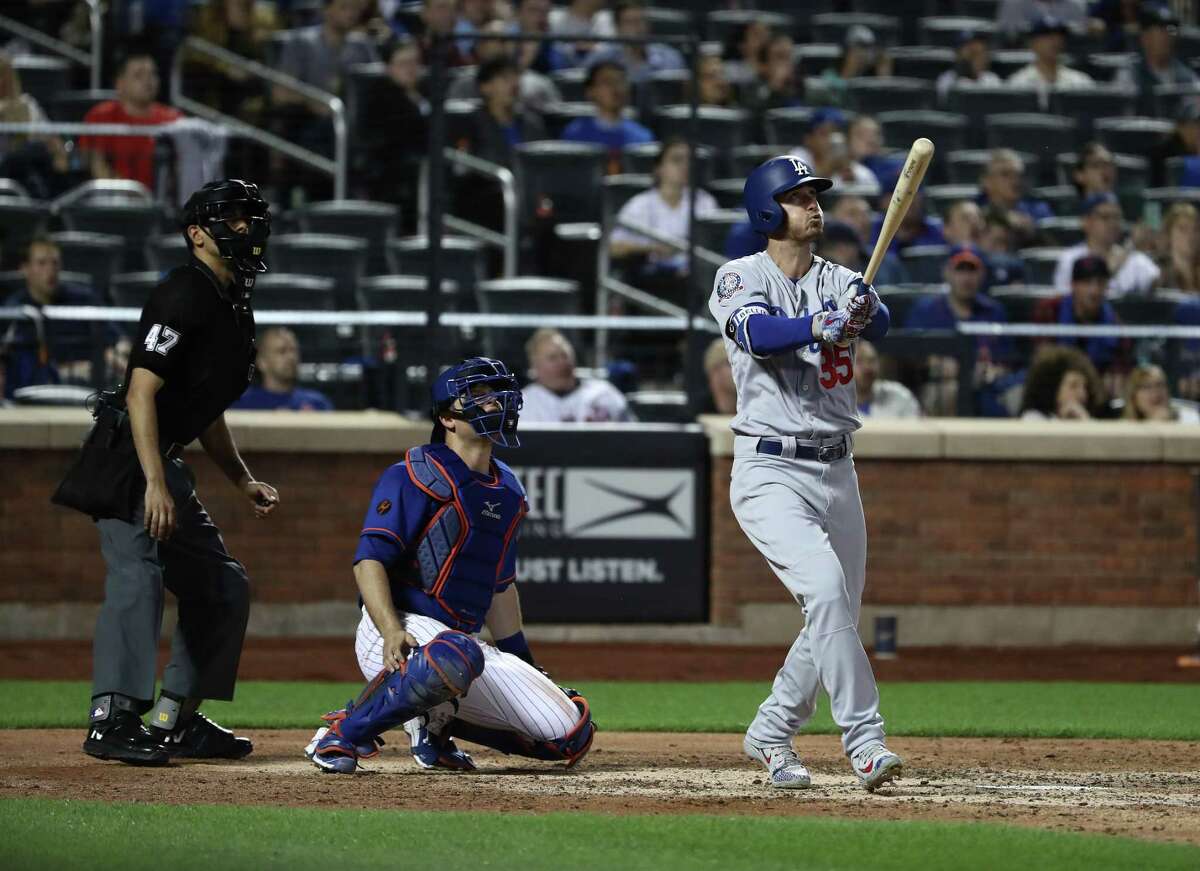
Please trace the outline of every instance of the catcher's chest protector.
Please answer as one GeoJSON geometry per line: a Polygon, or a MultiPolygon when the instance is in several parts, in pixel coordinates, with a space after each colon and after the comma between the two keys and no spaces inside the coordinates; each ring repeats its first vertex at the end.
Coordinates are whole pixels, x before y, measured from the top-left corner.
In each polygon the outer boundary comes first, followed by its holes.
{"type": "Polygon", "coordinates": [[[477,624],[486,614],[498,583],[510,579],[502,576],[507,550],[515,546],[519,527],[526,510],[522,488],[509,467],[495,460],[496,477],[486,479],[472,472],[452,450],[442,444],[411,448],[406,455],[406,467],[413,483],[431,499],[435,507],[416,546],[417,564],[422,588],[462,624],[477,624]]]}

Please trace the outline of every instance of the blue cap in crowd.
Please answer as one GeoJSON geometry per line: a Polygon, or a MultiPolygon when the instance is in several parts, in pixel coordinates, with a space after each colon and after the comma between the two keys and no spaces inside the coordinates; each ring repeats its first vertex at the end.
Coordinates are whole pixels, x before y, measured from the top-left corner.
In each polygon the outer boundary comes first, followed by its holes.
{"type": "Polygon", "coordinates": [[[1119,199],[1113,192],[1103,192],[1090,195],[1083,200],[1080,207],[1080,216],[1088,216],[1094,209],[1101,205],[1110,203],[1119,205],[1119,199]]]}
{"type": "Polygon", "coordinates": [[[824,124],[828,123],[832,123],[843,129],[846,125],[846,118],[844,113],[839,109],[832,107],[822,107],[814,111],[810,117],[808,129],[812,131],[824,124]]]}

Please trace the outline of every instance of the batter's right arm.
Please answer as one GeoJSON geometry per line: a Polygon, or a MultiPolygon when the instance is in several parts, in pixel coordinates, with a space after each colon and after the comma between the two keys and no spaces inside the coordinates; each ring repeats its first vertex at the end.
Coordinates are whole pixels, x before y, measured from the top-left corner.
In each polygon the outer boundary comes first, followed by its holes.
{"type": "Polygon", "coordinates": [[[355,579],[367,611],[383,638],[383,663],[392,672],[401,666],[410,649],[419,646],[415,639],[406,631],[403,620],[396,608],[391,593],[387,570],[380,561],[364,559],[357,562],[354,567],[355,579]]]}

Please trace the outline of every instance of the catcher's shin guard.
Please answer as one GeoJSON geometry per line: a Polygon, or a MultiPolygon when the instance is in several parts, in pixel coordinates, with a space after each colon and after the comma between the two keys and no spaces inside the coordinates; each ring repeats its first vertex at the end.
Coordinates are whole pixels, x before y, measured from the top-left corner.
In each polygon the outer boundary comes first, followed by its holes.
{"type": "Polygon", "coordinates": [[[406,660],[401,669],[394,672],[382,672],[368,684],[337,725],[340,735],[354,744],[361,744],[441,703],[462,695],[482,672],[484,667],[483,653],[478,643],[467,634],[453,630],[447,630],[437,635],[427,644],[419,648],[406,660]]]}
{"type": "Polygon", "coordinates": [[[591,718],[589,705],[584,697],[576,695],[571,699],[580,711],[580,719],[568,734],[560,738],[551,740],[539,740],[510,731],[480,726],[455,719],[447,726],[447,731],[454,736],[510,754],[548,761],[566,761],[568,769],[581,761],[590,749],[597,727],[591,718]]]}

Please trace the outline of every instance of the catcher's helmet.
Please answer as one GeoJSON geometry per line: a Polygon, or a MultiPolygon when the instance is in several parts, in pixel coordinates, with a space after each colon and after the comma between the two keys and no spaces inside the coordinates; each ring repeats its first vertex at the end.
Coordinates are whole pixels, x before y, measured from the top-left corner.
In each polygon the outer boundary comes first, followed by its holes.
{"type": "Polygon", "coordinates": [[[447,416],[466,421],[480,435],[501,446],[515,447],[520,445],[517,430],[519,414],[523,401],[518,382],[502,361],[484,357],[473,357],[464,360],[440,373],[432,385],[431,394],[434,425],[431,441],[444,442],[445,431],[438,417],[447,416]],[[489,389],[486,393],[471,390],[475,385],[484,385],[489,389]],[[461,410],[453,408],[454,400],[461,400],[461,410]],[[495,410],[484,408],[494,402],[500,407],[495,410]]]}
{"type": "Polygon", "coordinates": [[[805,184],[810,184],[819,191],[826,191],[834,185],[829,178],[814,175],[811,169],[801,158],[790,155],[783,155],[771,159],[756,167],[746,180],[743,192],[743,200],[752,228],[761,234],[770,235],[783,226],[785,214],[777,199],[783,193],[805,184]]]}
{"type": "Polygon", "coordinates": [[[182,228],[186,239],[187,228],[193,224],[201,226],[214,240],[222,258],[232,261],[237,272],[250,275],[268,271],[263,257],[270,232],[270,215],[269,206],[259,193],[257,185],[233,178],[206,184],[190,196],[183,209],[182,228]],[[234,231],[227,221],[245,219],[250,227],[245,234],[234,231]]]}

